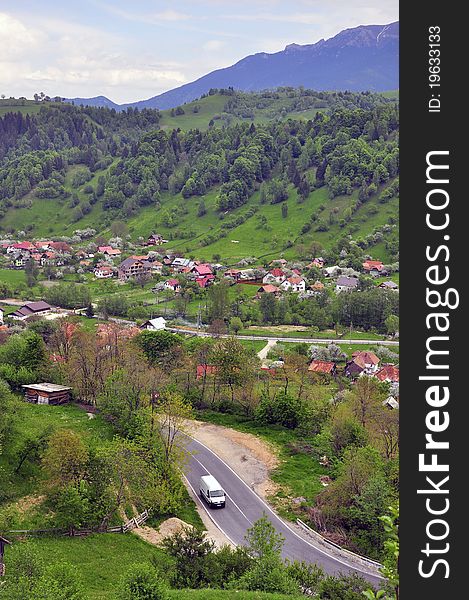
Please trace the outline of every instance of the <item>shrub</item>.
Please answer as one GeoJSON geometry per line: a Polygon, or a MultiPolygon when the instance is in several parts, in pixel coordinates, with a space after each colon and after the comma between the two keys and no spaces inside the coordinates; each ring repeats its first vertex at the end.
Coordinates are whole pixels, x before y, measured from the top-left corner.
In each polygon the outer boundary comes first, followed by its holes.
{"type": "Polygon", "coordinates": [[[120,600],[167,600],[169,597],[167,585],[161,579],[153,567],[147,564],[135,564],[129,568],[122,578],[118,589],[117,598],[120,600]]]}

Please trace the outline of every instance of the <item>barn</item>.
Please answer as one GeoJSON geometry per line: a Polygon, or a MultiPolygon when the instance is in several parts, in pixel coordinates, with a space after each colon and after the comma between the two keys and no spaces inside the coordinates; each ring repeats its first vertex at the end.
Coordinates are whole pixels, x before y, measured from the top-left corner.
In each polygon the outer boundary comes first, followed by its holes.
{"type": "Polygon", "coordinates": [[[38,404],[48,404],[55,405],[62,404],[70,400],[70,395],[71,387],[64,386],[51,383],[42,383],[38,384],[21,385],[25,390],[25,400],[28,402],[38,404]]]}

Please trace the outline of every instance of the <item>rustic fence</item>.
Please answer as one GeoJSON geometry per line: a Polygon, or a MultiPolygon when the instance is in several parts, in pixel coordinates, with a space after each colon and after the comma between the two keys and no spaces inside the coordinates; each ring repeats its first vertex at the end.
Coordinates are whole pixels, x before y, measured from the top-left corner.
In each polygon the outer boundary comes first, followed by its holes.
{"type": "MultiPolygon", "coordinates": [[[[146,508],[142,513],[130,519],[124,524],[103,529],[90,529],[88,528],[74,529],[72,533],[73,536],[83,536],[95,533],[125,533],[145,523],[149,516],[149,512],[146,508]]],[[[67,536],[71,535],[70,530],[55,528],[51,528],[49,529],[15,530],[8,531],[8,535],[21,536],[32,536],[30,537],[51,535],[62,536],[67,536]]]]}

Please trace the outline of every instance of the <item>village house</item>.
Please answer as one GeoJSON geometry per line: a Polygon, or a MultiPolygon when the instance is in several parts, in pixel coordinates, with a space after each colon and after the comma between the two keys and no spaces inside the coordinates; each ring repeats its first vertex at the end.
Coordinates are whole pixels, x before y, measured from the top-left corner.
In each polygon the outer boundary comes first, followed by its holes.
{"type": "Polygon", "coordinates": [[[13,243],[8,245],[6,250],[7,254],[22,254],[28,256],[36,250],[34,244],[28,241],[17,243],[13,243]]]}
{"type": "Polygon", "coordinates": [[[121,281],[127,281],[130,279],[139,277],[147,275],[150,271],[150,267],[148,262],[141,258],[129,257],[120,264],[118,268],[118,279],[121,281]]]}
{"type": "Polygon", "coordinates": [[[384,281],[386,282],[382,282],[379,286],[379,288],[383,289],[387,289],[395,291],[397,291],[399,288],[398,284],[392,281],[384,281]]]}
{"type": "Polygon", "coordinates": [[[208,275],[204,276],[206,277],[201,277],[197,278],[195,283],[200,287],[200,288],[205,289],[214,283],[215,278],[216,277],[212,274],[208,275]]]}
{"type": "Polygon", "coordinates": [[[373,276],[377,276],[387,274],[387,272],[384,268],[383,262],[376,260],[366,260],[362,265],[364,272],[373,276]]]}
{"type": "Polygon", "coordinates": [[[391,364],[385,364],[375,373],[375,377],[382,382],[393,383],[399,383],[399,367],[395,365],[391,364]]]}
{"type": "Polygon", "coordinates": [[[164,284],[164,288],[167,289],[171,290],[177,293],[180,292],[181,288],[180,282],[176,279],[173,279],[175,278],[167,280],[164,284]]]}
{"type": "Polygon", "coordinates": [[[363,375],[373,375],[378,371],[380,359],[372,352],[366,351],[357,351],[352,354],[352,359],[346,365],[344,373],[349,377],[355,377],[363,375]]]}
{"type": "Polygon", "coordinates": [[[48,314],[52,311],[52,307],[48,303],[44,301],[37,301],[24,304],[23,306],[15,311],[9,315],[13,319],[22,321],[32,316],[48,314]]]}
{"type": "Polygon", "coordinates": [[[113,258],[121,255],[121,250],[110,246],[99,246],[98,248],[98,252],[102,254],[103,254],[109,258],[113,258]]]}
{"type": "Polygon", "coordinates": [[[44,250],[42,251],[48,250],[52,247],[51,245],[53,242],[49,240],[50,241],[36,241],[34,242],[34,246],[39,250],[44,250]]]}
{"type": "Polygon", "coordinates": [[[101,266],[97,266],[94,270],[94,276],[98,279],[105,279],[112,278],[114,275],[114,269],[111,267],[107,265],[103,265],[101,266]]]}
{"type": "Polygon", "coordinates": [[[319,281],[314,282],[316,283],[310,285],[310,289],[315,293],[318,293],[322,291],[325,287],[323,283],[319,281]]]}
{"type": "Polygon", "coordinates": [[[296,293],[304,292],[306,288],[305,280],[303,278],[296,276],[292,276],[285,280],[280,286],[284,291],[290,291],[296,293]]]}
{"type": "Polygon", "coordinates": [[[25,391],[25,399],[27,402],[44,405],[57,405],[65,403],[70,400],[70,395],[71,387],[64,386],[51,383],[43,383],[39,384],[34,384],[22,385],[25,391]]]}
{"type": "Polygon", "coordinates": [[[49,242],[49,248],[59,253],[66,254],[72,254],[73,250],[71,246],[67,243],[65,242],[60,241],[56,242],[49,242]]]}
{"type": "Polygon", "coordinates": [[[285,281],[286,275],[282,269],[278,268],[274,268],[268,273],[263,277],[262,283],[267,284],[279,284],[285,281]]]}
{"type": "Polygon", "coordinates": [[[171,263],[171,267],[172,271],[177,273],[181,272],[185,269],[189,269],[189,271],[192,269],[195,264],[193,260],[187,258],[181,257],[175,257],[171,263]]]}
{"type": "Polygon", "coordinates": [[[340,276],[337,278],[335,290],[337,294],[344,291],[353,291],[358,289],[359,279],[354,277],[340,276]]]}
{"type": "Polygon", "coordinates": [[[241,270],[237,269],[229,269],[224,272],[224,278],[234,281],[235,283],[239,281],[241,274],[241,270]]]}
{"type": "Polygon", "coordinates": [[[163,330],[166,328],[167,320],[162,317],[156,317],[158,318],[154,318],[147,321],[141,325],[141,329],[149,330],[154,331],[159,330],[163,330]]]}
{"type": "Polygon", "coordinates": [[[18,253],[14,254],[10,254],[11,259],[11,263],[10,263],[13,268],[24,268],[29,259],[29,254],[25,256],[25,254],[21,253],[18,253]]]}
{"type": "Polygon", "coordinates": [[[281,290],[277,287],[273,285],[269,284],[267,284],[258,288],[257,292],[256,297],[259,298],[265,293],[269,294],[273,294],[274,296],[278,296],[281,294],[281,290]]]}
{"type": "Polygon", "coordinates": [[[280,258],[282,259],[276,259],[272,260],[269,264],[269,266],[285,267],[286,266],[288,261],[286,259],[280,258]]]}
{"type": "Polygon", "coordinates": [[[204,277],[208,275],[213,275],[211,265],[207,264],[196,264],[191,268],[190,273],[191,273],[198,277],[204,277]]]}
{"type": "Polygon", "coordinates": [[[157,246],[161,245],[166,242],[169,241],[165,239],[159,234],[152,233],[144,244],[146,246],[157,246]]]}
{"type": "Polygon", "coordinates": [[[316,359],[309,364],[308,371],[317,374],[332,376],[336,376],[337,372],[337,368],[335,363],[328,361],[324,361],[316,359]]]}
{"type": "Polygon", "coordinates": [[[311,268],[315,267],[321,269],[324,267],[325,262],[323,258],[321,257],[315,257],[310,264],[307,265],[307,268],[311,268]]]}

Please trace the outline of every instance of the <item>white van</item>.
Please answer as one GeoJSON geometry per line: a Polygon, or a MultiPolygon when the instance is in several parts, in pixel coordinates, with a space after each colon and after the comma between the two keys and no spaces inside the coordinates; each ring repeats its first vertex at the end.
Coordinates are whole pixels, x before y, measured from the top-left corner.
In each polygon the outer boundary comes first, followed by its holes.
{"type": "Polygon", "coordinates": [[[200,478],[199,491],[200,495],[210,506],[217,507],[225,507],[225,493],[222,487],[214,477],[210,475],[205,475],[200,478]]]}

